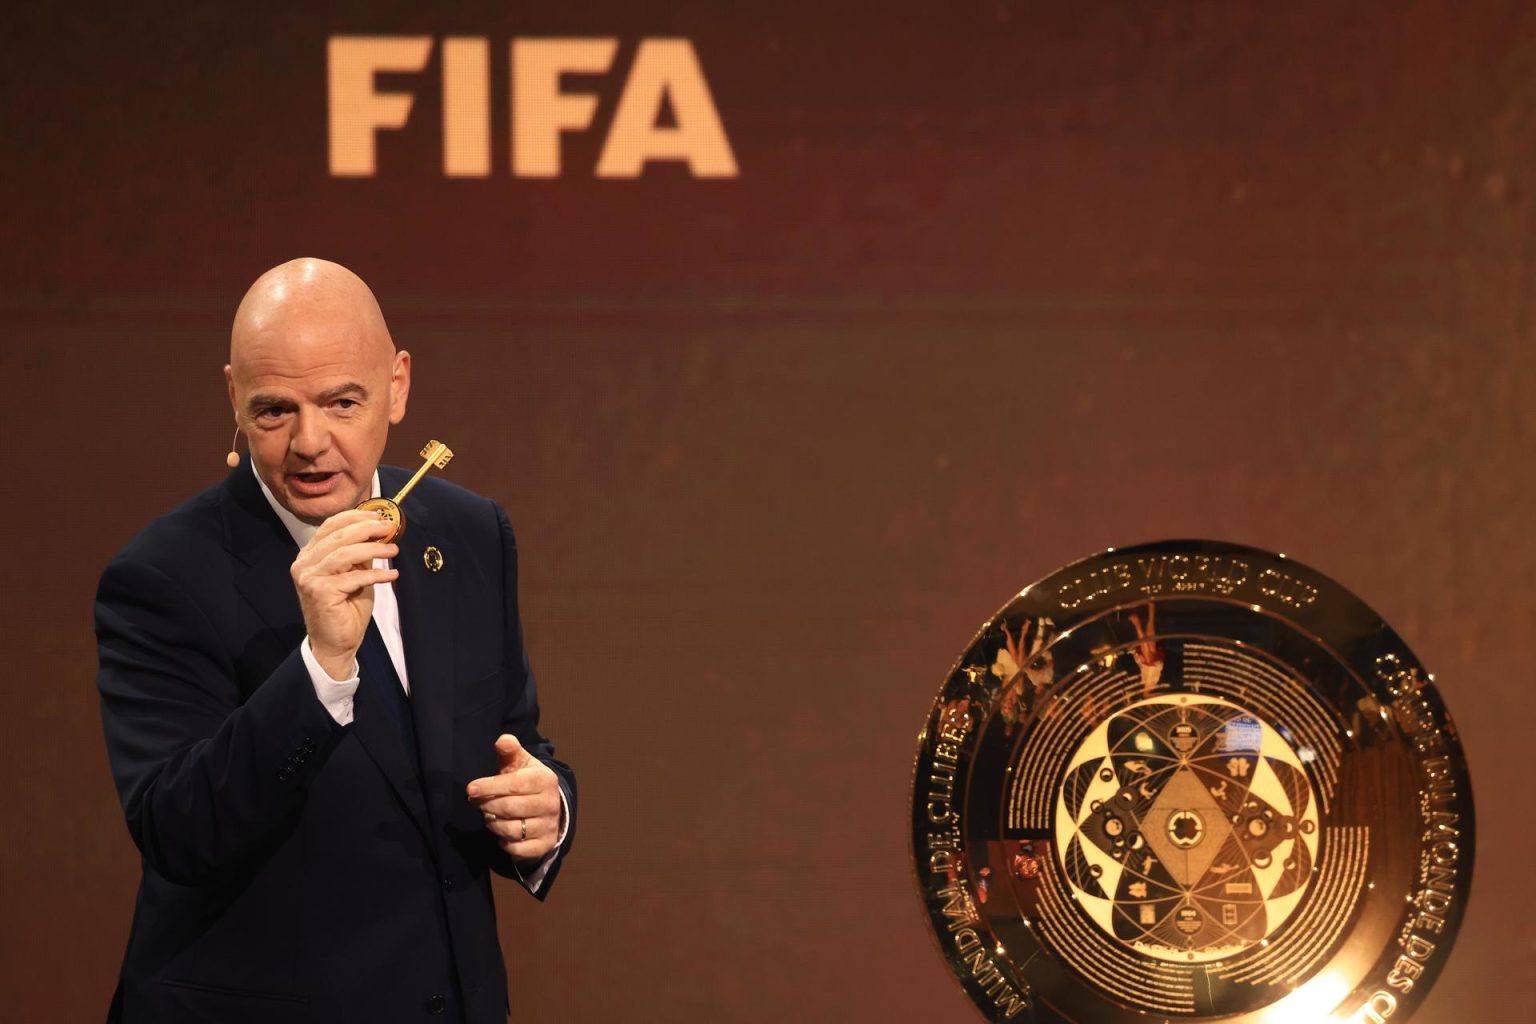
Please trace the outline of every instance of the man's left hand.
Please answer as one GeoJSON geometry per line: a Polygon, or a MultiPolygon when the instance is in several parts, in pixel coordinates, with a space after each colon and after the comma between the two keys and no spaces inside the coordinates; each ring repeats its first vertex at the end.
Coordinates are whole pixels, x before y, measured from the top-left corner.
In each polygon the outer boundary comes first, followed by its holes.
{"type": "Polygon", "coordinates": [[[503,733],[495,742],[499,765],[497,775],[472,780],[467,787],[467,794],[484,814],[487,829],[495,835],[502,850],[513,857],[524,860],[540,860],[554,848],[559,834],[563,806],[555,772],[526,751],[515,736],[503,733]]]}

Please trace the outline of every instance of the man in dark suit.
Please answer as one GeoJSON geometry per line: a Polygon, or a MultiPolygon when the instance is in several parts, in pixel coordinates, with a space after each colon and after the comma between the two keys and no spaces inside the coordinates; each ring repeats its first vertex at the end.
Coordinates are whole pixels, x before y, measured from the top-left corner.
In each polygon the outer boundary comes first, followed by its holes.
{"type": "Polygon", "coordinates": [[[497,935],[489,872],[515,878],[542,900],[570,846],[576,803],[574,777],[538,730],[539,708],[518,622],[516,542],[497,504],[430,477],[404,503],[409,526],[397,543],[384,543],[390,524],[353,507],[366,497],[396,492],[407,473],[378,465],[389,427],[404,416],[410,383],[410,354],[395,349],[375,299],[359,278],[333,263],[301,259],[267,272],[249,291],[236,315],[226,376],[236,421],[251,450],[223,482],[148,526],[103,572],[96,608],[103,717],[110,761],[143,875],[111,1020],[127,1022],[370,1022],[448,1019],[470,1024],[504,1021],[509,1011],[506,973],[497,935]]]}

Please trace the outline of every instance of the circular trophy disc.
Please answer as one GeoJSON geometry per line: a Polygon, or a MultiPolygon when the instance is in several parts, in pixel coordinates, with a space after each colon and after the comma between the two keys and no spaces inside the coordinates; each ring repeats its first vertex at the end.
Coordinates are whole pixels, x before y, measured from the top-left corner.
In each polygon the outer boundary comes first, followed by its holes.
{"type": "Polygon", "coordinates": [[[919,738],[912,794],[913,858],[920,895],[945,962],[984,1016],[995,1021],[1086,1022],[1217,1020],[1255,1024],[1401,1021],[1411,1015],[1445,962],[1465,908],[1474,858],[1474,819],[1470,783],[1454,724],[1427,671],[1381,618],[1338,584],[1281,554],[1210,541],[1172,541],[1110,551],[1062,569],[1021,592],[981,628],[946,678],[919,738]]]}

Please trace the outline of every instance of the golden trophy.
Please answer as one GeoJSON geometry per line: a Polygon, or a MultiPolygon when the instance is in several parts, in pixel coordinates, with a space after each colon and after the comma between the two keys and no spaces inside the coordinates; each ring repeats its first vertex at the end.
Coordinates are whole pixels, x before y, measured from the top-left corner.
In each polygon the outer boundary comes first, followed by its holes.
{"type": "Polygon", "coordinates": [[[984,1019],[1012,1024],[1144,1024],[1169,1021],[1238,1024],[1407,1020],[1449,956],[1470,890],[1475,828],[1471,785],[1457,730],[1431,675],[1382,618],[1336,582],[1284,555],[1216,541],[1178,540],[1105,551],[1026,587],[984,625],[947,675],[920,734],[912,786],[912,859],[921,898],[943,959],[984,1019]]]}

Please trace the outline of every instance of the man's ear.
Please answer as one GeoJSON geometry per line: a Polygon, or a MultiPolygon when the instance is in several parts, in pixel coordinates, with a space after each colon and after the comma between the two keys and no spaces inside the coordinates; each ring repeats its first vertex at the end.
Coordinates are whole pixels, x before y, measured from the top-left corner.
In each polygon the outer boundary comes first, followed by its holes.
{"type": "Polygon", "coordinates": [[[400,423],[405,415],[410,388],[411,357],[408,351],[400,350],[395,353],[390,384],[390,402],[389,423],[394,424],[400,423]]]}
{"type": "Polygon", "coordinates": [[[238,410],[236,407],[236,401],[235,386],[233,380],[232,367],[229,363],[224,366],[224,374],[226,381],[228,395],[232,410],[238,415],[238,410]]]}

